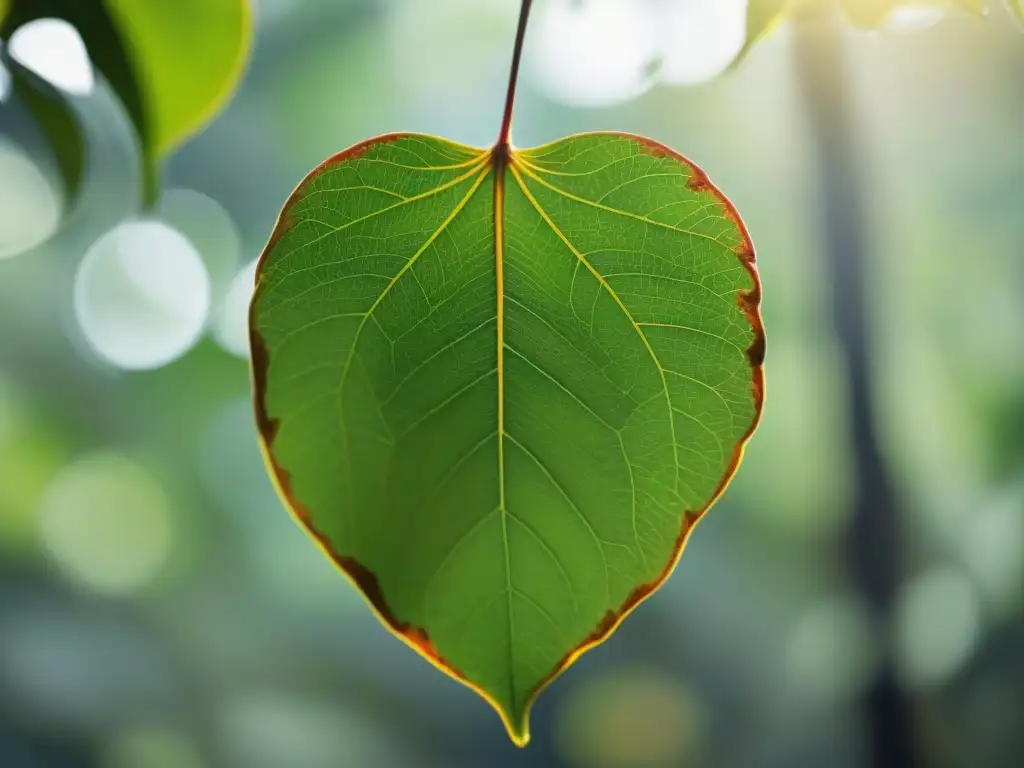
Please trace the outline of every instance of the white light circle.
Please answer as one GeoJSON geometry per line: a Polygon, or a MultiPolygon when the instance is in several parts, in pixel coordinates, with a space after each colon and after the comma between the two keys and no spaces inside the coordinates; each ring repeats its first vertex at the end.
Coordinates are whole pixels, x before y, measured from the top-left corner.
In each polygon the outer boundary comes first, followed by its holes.
{"type": "Polygon", "coordinates": [[[937,6],[931,6],[923,5],[903,5],[897,6],[890,11],[883,24],[884,29],[891,32],[920,30],[932,27],[940,21],[945,14],[944,8],[937,6]]]}
{"type": "Polygon", "coordinates": [[[175,360],[191,348],[201,336],[208,316],[211,299],[210,280],[203,262],[192,243],[178,231],[157,220],[137,220],[122,223],[101,237],[89,250],[79,267],[75,281],[74,304],[76,317],[86,340],[99,357],[115,366],[129,370],[154,369],[175,360]]]}
{"type": "Polygon", "coordinates": [[[249,336],[249,306],[253,295],[255,278],[258,261],[254,260],[240,270],[226,292],[213,322],[212,335],[216,342],[227,352],[241,358],[248,358],[250,353],[249,336]]]}
{"type": "Polygon", "coordinates": [[[29,251],[46,241],[57,231],[61,216],[61,198],[40,169],[20,147],[0,136],[0,259],[7,258],[29,251]]]}
{"type": "Polygon", "coordinates": [[[39,512],[39,530],[42,543],[61,570],[74,580],[101,593],[118,596],[132,593],[151,581],[165,564],[172,549],[174,534],[169,502],[162,487],[148,470],[130,459],[114,454],[94,454],[69,465],[58,473],[44,495],[39,512]]]}
{"type": "Polygon", "coordinates": [[[980,604],[971,583],[959,572],[946,568],[936,568],[908,583],[901,593],[897,608],[896,637],[897,659],[901,673],[907,683],[919,689],[940,685],[952,677],[970,657],[975,649],[980,636],[980,604]]]}
{"type": "MultiPolygon", "coordinates": [[[[3,103],[9,97],[12,87],[11,74],[1,61],[0,64],[0,103],[3,103]]],[[[0,46],[0,50],[2,50],[2,46],[0,46]]]]}
{"type": "Polygon", "coordinates": [[[528,61],[532,62],[531,72],[540,90],[554,100],[570,105],[588,107],[609,106],[625,102],[642,94],[652,86],[654,79],[652,68],[659,58],[658,21],[649,7],[629,0],[588,0],[582,3],[571,0],[553,0],[539,8],[532,32],[528,61]]]}
{"type": "Polygon", "coordinates": [[[746,38],[747,0],[675,0],[664,9],[665,17],[662,28],[663,38],[660,74],[663,81],[674,84],[692,84],[705,82],[722,73],[731,63],[742,48],[746,38]]]}
{"type": "Polygon", "coordinates": [[[195,247],[207,268],[214,300],[218,302],[228,289],[237,271],[242,249],[240,235],[230,214],[215,200],[199,192],[188,189],[178,188],[168,190],[162,194],[156,213],[157,217],[186,236],[195,247]]]}
{"type": "Polygon", "coordinates": [[[1012,612],[1019,609],[1024,591],[1024,514],[1024,487],[1016,487],[983,505],[972,519],[972,525],[958,532],[958,540],[966,564],[989,604],[998,611],[1012,612]]]}
{"type": "Polygon", "coordinates": [[[73,95],[87,95],[94,89],[94,74],[86,48],[77,30],[69,23],[60,19],[47,18],[35,20],[17,28],[9,40],[10,55],[24,66],[55,86],[73,95]]]}
{"type": "Polygon", "coordinates": [[[819,603],[802,614],[793,625],[787,641],[786,664],[790,676],[801,689],[817,698],[832,701],[844,701],[856,697],[870,681],[879,661],[878,645],[870,617],[862,604],[851,597],[837,597],[819,603]]]}

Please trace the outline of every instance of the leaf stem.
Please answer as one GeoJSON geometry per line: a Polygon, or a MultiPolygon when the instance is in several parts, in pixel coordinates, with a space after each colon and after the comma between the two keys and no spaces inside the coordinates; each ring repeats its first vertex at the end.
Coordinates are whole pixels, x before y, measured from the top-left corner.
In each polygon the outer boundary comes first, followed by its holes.
{"type": "Polygon", "coordinates": [[[512,117],[521,58],[527,24],[533,0],[523,0],[520,14],[515,42],[503,119],[496,145],[507,149],[510,143],[512,117]]]}

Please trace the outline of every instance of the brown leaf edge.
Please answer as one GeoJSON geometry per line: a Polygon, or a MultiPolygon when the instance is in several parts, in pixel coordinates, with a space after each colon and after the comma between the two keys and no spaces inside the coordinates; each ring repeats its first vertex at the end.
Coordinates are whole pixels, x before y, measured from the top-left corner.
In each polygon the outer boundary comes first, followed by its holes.
{"type": "MultiPolygon", "coordinates": [[[[591,633],[557,663],[550,673],[535,686],[525,701],[520,728],[498,702],[441,656],[424,629],[399,620],[390,610],[375,574],[354,558],[339,554],[328,540],[316,530],[309,513],[292,492],[290,474],[274,460],[271,449],[278,425],[266,412],[265,397],[269,356],[265,344],[256,327],[256,312],[263,286],[263,264],[272,250],[295,223],[289,212],[302,198],[309,183],[325,170],[358,158],[374,147],[404,138],[436,138],[410,132],[387,134],[362,141],[326,159],[301,181],[286,202],[258,262],[255,288],[249,312],[253,398],[261,451],[275,488],[290,514],[345,577],[361,593],[377,619],[391,633],[443,673],[474,691],[497,712],[512,741],[521,748],[530,741],[529,714],[540,693],[586,652],[609,638],[628,615],[665,583],[677,565],[692,531],[707,511],[722,495],[741,464],[745,448],[761,420],[765,393],[764,362],[766,346],[766,334],[760,310],[762,289],[752,238],[735,207],[696,164],[660,142],[633,134],[614,132],[594,132],[586,135],[616,136],[632,140],[652,156],[672,158],[690,169],[689,190],[713,197],[740,232],[742,240],[735,253],[753,282],[753,289],[738,293],[738,302],[754,332],[754,339],[746,353],[752,369],[752,390],[756,411],[748,429],[735,445],[729,465],[713,494],[699,510],[686,510],[672,558],[657,579],[634,588],[618,611],[608,611],[591,633]]],[[[471,152],[491,153],[496,168],[504,166],[501,151],[463,147],[471,152]]]]}

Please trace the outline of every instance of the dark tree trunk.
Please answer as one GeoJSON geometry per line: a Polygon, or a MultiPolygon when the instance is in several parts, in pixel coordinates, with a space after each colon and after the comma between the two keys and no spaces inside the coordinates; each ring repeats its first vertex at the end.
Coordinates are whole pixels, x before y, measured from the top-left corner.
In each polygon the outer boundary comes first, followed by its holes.
{"type": "MultiPolygon", "coordinates": [[[[856,117],[845,59],[839,17],[829,1],[810,4],[796,20],[795,67],[816,151],[817,193],[822,251],[830,287],[834,326],[846,376],[845,402],[854,466],[852,506],[844,551],[850,579],[870,607],[880,628],[888,628],[902,572],[902,539],[896,490],[879,444],[872,379],[872,352],[869,334],[867,288],[869,222],[865,204],[869,197],[862,163],[857,156],[856,117]]],[[[872,768],[905,768],[921,764],[914,737],[912,704],[895,677],[891,657],[887,652],[861,703],[872,768]]]]}

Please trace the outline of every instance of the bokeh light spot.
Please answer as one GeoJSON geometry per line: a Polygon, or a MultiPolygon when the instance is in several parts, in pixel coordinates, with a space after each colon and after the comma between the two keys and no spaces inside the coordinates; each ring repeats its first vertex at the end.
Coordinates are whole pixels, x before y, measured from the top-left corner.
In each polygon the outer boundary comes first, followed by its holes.
{"type": "Polygon", "coordinates": [[[557,741],[560,751],[570,765],[591,768],[617,768],[628,765],[645,766],[649,768],[676,768],[691,764],[698,747],[702,725],[701,713],[692,695],[676,681],[651,669],[626,669],[586,682],[570,693],[560,713],[557,725],[557,741]]]}
{"type": "Polygon", "coordinates": [[[0,259],[11,257],[33,249],[50,238],[57,231],[61,216],[61,198],[37,165],[20,147],[0,136],[0,259]]]}
{"type": "Polygon", "coordinates": [[[654,81],[652,69],[659,59],[658,22],[648,5],[623,0],[587,0],[583,2],[568,0],[554,0],[537,8],[526,61],[532,62],[532,73],[540,89],[552,99],[570,105],[588,107],[612,106],[635,98],[650,88],[654,81]]]}
{"type": "MultiPolygon", "coordinates": [[[[12,85],[10,72],[4,65],[2,61],[0,61],[0,103],[3,103],[10,96],[12,85]]],[[[2,45],[0,45],[0,50],[2,50],[2,45]]]]}
{"type": "Polygon", "coordinates": [[[989,606],[999,613],[1019,613],[1024,591],[1024,483],[1018,483],[979,507],[969,526],[961,526],[958,530],[958,541],[962,549],[965,563],[977,582],[989,606]]]}
{"type": "Polygon", "coordinates": [[[38,539],[36,534],[39,503],[52,478],[64,464],[65,447],[60,437],[12,382],[6,380],[0,371],[0,553],[35,549],[38,539]]]}
{"type": "Polygon", "coordinates": [[[75,315],[87,341],[100,358],[120,368],[136,370],[157,368],[178,358],[191,348],[202,334],[211,303],[211,288],[208,273],[193,244],[177,230],[156,220],[140,220],[123,223],[101,237],[88,251],[79,268],[75,282],[75,315]]]}
{"type": "Polygon", "coordinates": [[[362,714],[339,707],[333,703],[268,692],[254,691],[227,701],[221,720],[223,746],[233,765],[255,768],[354,766],[361,768],[390,768],[412,764],[412,757],[404,753],[399,743],[362,714]]]}
{"type": "Polygon", "coordinates": [[[164,191],[156,213],[157,218],[185,235],[195,248],[204,262],[210,278],[212,296],[215,304],[219,302],[228,289],[237,272],[242,248],[240,234],[231,216],[218,202],[204,194],[190,189],[177,188],[164,191]]]}
{"type": "Polygon", "coordinates": [[[791,678],[804,691],[818,698],[835,701],[849,700],[857,696],[870,680],[876,668],[879,655],[878,643],[869,616],[861,603],[851,596],[840,596],[822,602],[811,607],[798,618],[789,634],[786,653],[786,665],[791,678]]]}
{"type": "Polygon", "coordinates": [[[898,603],[896,635],[897,657],[901,673],[908,684],[920,688],[940,685],[957,673],[974,651],[980,636],[980,605],[972,585],[960,572],[947,568],[936,568],[916,578],[905,585],[898,603]]]}
{"type": "Polygon", "coordinates": [[[23,65],[53,85],[71,94],[87,96],[94,88],[94,74],[84,43],[76,28],[62,19],[46,18],[32,21],[16,29],[9,42],[10,55],[23,65]]]}
{"type": "Polygon", "coordinates": [[[230,354],[243,358],[248,358],[250,353],[248,321],[249,307],[253,293],[256,271],[258,262],[254,260],[239,271],[232,281],[220,304],[213,324],[212,335],[219,345],[230,354]]]}
{"type": "Polygon", "coordinates": [[[114,454],[94,454],[81,459],[61,470],[50,485],[42,501],[39,517],[40,535],[44,546],[59,567],[71,578],[101,593],[118,596],[133,593],[155,578],[170,557],[175,535],[169,502],[162,487],[146,468],[127,458],[114,454]]]}
{"type": "Polygon", "coordinates": [[[898,5],[892,9],[882,25],[885,31],[895,32],[902,31],[911,31],[929,28],[938,23],[946,13],[941,6],[919,5],[898,5]]]}
{"type": "Polygon", "coordinates": [[[182,734],[168,728],[156,726],[146,726],[129,729],[119,734],[104,749],[100,762],[101,768],[194,768],[202,768],[206,765],[192,741],[182,734]]]}
{"type": "Polygon", "coordinates": [[[666,18],[662,29],[665,36],[661,60],[660,75],[665,82],[676,84],[692,84],[706,82],[723,72],[735,58],[745,42],[747,0],[675,0],[665,8],[666,18]]]}

